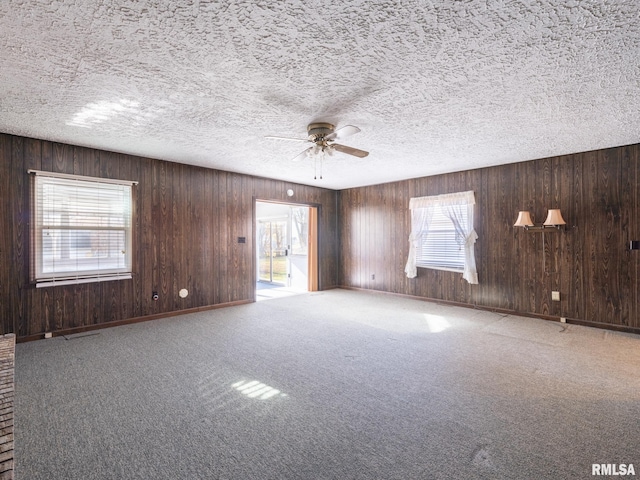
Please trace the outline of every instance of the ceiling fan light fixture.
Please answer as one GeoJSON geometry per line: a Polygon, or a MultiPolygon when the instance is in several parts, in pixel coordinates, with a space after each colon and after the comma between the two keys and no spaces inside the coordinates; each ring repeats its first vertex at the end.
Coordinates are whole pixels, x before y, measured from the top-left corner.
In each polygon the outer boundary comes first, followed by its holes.
{"type": "Polygon", "coordinates": [[[320,162],[320,174],[319,178],[322,179],[322,166],[325,155],[332,156],[336,151],[342,153],[356,157],[363,158],[367,156],[369,152],[334,142],[343,138],[352,135],[361,131],[358,127],[351,125],[347,125],[335,130],[335,126],[330,123],[318,122],[309,124],[307,127],[308,139],[304,139],[275,136],[267,136],[266,138],[281,140],[287,140],[299,142],[308,142],[314,144],[305,150],[297,155],[293,160],[297,162],[306,158],[313,160],[316,173],[314,179],[318,178],[317,173],[317,167],[318,159],[320,162]]]}
{"type": "Polygon", "coordinates": [[[315,144],[315,145],[306,150],[307,154],[307,157],[312,158],[316,156],[321,153],[322,149],[320,145],[315,144]]]}

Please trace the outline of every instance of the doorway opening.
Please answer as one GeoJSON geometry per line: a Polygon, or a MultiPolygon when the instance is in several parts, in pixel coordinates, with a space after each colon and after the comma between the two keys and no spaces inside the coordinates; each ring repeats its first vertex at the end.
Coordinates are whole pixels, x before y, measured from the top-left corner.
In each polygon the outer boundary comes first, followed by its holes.
{"type": "Polygon", "coordinates": [[[317,290],[317,207],[305,205],[279,203],[265,201],[256,201],[256,300],[260,300],[298,294],[317,290]]]}

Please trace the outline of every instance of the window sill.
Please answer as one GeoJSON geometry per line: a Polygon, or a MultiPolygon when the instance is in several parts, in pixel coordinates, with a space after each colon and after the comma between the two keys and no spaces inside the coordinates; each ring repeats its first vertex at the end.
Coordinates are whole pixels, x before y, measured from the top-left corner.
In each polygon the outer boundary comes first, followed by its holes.
{"type": "Polygon", "coordinates": [[[76,278],[65,278],[57,280],[52,279],[50,280],[40,280],[36,282],[35,287],[39,288],[80,284],[110,281],[132,279],[132,274],[115,275],[107,275],[98,277],[76,278]]]}
{"type": "Polygon", "coordinates": [[[430,269],[436,270],[447,271],[457,273],[464,273],[464,270],[460,269],[456,269],[443,267],[435,266],[420,265],[416,265],[418,269],[419,268],[430,269]]]}

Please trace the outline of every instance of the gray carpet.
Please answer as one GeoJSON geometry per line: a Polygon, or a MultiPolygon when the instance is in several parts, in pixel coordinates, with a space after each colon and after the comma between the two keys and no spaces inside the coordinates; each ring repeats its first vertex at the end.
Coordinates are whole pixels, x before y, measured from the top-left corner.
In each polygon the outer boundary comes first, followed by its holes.
{"type": "Polygon", "coordinates": [[[591,478],[592,463],[632,463],[640,475],[640,336],[636,336],[363,292],[332,290],[263,302],[17,345],[16,352],[15,442],[17,480],[162,479],[553,479],[591,478]]]}

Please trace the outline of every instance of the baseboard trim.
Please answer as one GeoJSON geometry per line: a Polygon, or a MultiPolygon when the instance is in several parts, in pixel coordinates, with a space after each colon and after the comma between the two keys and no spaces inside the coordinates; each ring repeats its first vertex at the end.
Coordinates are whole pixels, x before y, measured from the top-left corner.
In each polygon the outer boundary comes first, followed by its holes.
{"type": "MultiPolygon", "coordinates": [[[[566,323],[597,328],[607,330],[616,331],[625,333],[640,334],[640,328],[631,327],[623,325],[609,324],[601,322],[597,322],[587,321],[579,319],[567,318],[566,323]]],[[[558,319],[559,322],[559,316],[558,319]]]]}
{"type": "MultiPolygon", "coordinates": [[[[192,308],[181,310],[136,317],[97,324],[63,329],[52,332],[52,337],[55,337],[80,333],[101,329],[149,321],[176,316],[241,305],[250,303],[254,303],[253,300],[239,300],[237,301],[227,302],[218,304],[192,308]]],[[[23,343],[43,339],[45,334],[41,333],[22,337],[16,337],[16,343],[23,343]]]]}
{"type": "MultiPolygon", "coordinates": [[[[62,329],[51,333],[53,337],[75,334],[106,328],[143,322],[187,314],[253,303],[253,300],[240,300],[230,302],[187,309],[143,316],[91,325],[62,329]]],[[[322,289],[325,290],[340,289],[358,291],[374,294],[386,295],[423,301],[431,303],[462,307],[472,309],[525,317],[542,319],[556,322],[560,322],[560,317],[523,312],[519,312],[514,310],[467,304],[465,303],[406,294],[341,285],[337,285],[322,289]]],[[[566,323],[626,333],[640,334],[640,329],[628,326],[589,321],[571,318],[566,318],[566,323]]],[[[44,339],[44,333],[21,337],[16,337],[16,343],[22,343],[44,339]]]]}
{"type": "MultiPolygon", "coordinates": [[[[338,286],[338,288],[365,292],[413,299],[433,303],[460,307],[478,310],[487,311],[530,318],[537,318],[556,322],[560,322],[561,317],[525,312],[519,312],[514,310],[467,304],[466,303],[444,300],[399,293],[348,286],[338,286]]],[[[640,334],[640,328],[631,327],[623,325],[610,324],[601,322],[595,322],[571,318],[566,318],[566,323],[620,332],[636,334],[640,334]]]]}

